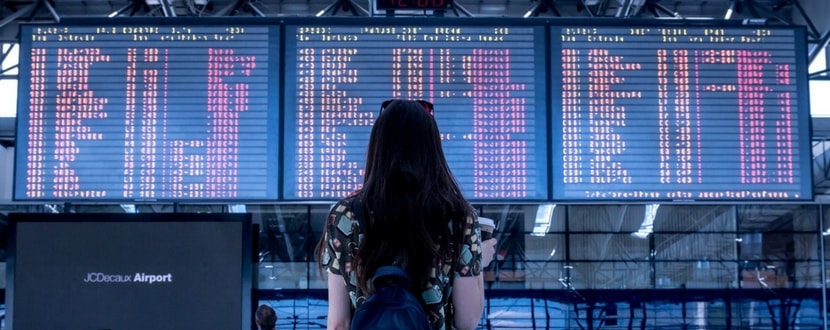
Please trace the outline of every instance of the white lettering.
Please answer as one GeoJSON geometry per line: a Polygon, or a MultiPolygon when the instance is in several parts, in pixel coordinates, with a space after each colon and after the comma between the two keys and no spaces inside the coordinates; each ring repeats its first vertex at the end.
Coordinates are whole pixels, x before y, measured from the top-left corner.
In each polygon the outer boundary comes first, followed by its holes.
{"type": "Polygon", "coordinates": [[[132,281],[130,275],[116,275],[106,274],[98,272],[93,273],[88,273],[86,277],[83,281],[89,283],[109,283],[128,282],[132,281]]]}
{"type": "Polygon", "coordinates": [[[149,284],[164,282],[172,282],[172,274],[170,273],[163,275],[157,275],[141,273],[136,273],[134,277],[134,282],[145,282],[149,284]]]}

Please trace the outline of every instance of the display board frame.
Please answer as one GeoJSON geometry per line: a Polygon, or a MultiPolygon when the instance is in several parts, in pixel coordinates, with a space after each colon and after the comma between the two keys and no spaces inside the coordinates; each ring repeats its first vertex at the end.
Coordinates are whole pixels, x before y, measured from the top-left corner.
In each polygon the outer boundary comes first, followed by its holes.
{"type": "MultiPolygon", "coordinates": [[[[215,90],[206,89],[202,92],[215,94],[213,98],[206,97],[205,102],[226,100],[224,105],[215,104],[214,107],[244,107],[243,111],[232,114],[228,111],[217,111],[211,113],[204,108],[204,133],[197,127],[179,127],[169,130],[170,136],[178,134],[182,138],[176,140],[164,138],[164,143],[179,143],[164,148],[168,150],[178,149],[180,153],[163,154],[156,150],[156,158],[169,157],[182,157],[186,165],[166,168],[159,166],[152,168],[132,167],[130,174],[122,174],[127,172],[127,152],[120,164],[101,162],[100,168],[84,167],[86,172],[102,176],[97,178],[101,185],[114,185],[116,181],[125,184],[123,195],[113,196],[115,190],[109,189],[104,197],[82,195],[78,196],[56,196],[48,194],[52,189],[39,189],[40,196],[26,197],[31,191],[26,185],[53,185],[66,184],[79,186],[78,178],[54,178],[49,183],[43,176],[52,175],[53,171],[66,169],[50,168],[42,163],[52,159],[43,158],[38,166],[27,165],[26,157],[58,157],[60,155],[31,154],[27,134],[31,129],[30,124],[32,120],[44,120],[44,118],[30,118],[29,111],[33,105],[28,98],[32,92],[30,84],[32,80],[32,58],[21,56],[18,95],[18,113],[15,131],[17,146],[15,150],[15,168],[12,199],[18,201],[71,202],[140,202],[144,203],[207,202],[232,202],[236,201],[265,202],[278,200],[279,192],[277,184],[280,161],[276,152],[280,145],[279,118],[280,101],[278,95],[280,77],[278,69],[281,52],[279,48],[280,26],[275,20],[266,19],[214,18],[189,18],[163,19],[135,18],[94,19],[67,18],[58,23],[28,23],[20,25],[21,41],[21,54],[31,51],[35,39],[43,37],[53,37],[45,41],[55,44],[55,38],[62,38],[64,34],[76,38],[95,38],[91,36],[73,32],[67,29],[80,28],[100,30],[103,38],[113,38],[113,35],[126,35],[130,33],[124,31],[139,31],[132,37],[139,40],[134,43],[149,42],[168,43],[187,52],[192,52],[187,42],[202,43],[196,51],[202,50],[206,53],[194,53],[193,57],[181,60],[188,55],[179,55],[178,64],[184,68],[178,71],[195,70],[193,59],[197,59],[201,56],[207,57],[207,49],[211,47],[220,47],[236,35],[245,34],[244,26],[262,30],[270,37],[261,44],[268,46],[259,49],[247,50],[268,55],[267,61],[252,62],[247,64],[234,63],[236,67],[218,74],[206,74],[201,81],[210,85],[210,79],[225,79],[223,87],[218,82],[215,90]],[[265,85],[268,90],[250,90],[248,86],[237,91],[222,88],[235,88],[239,85],[248,85],[232,81],[236,77],[229,77],[223,73],[236,74],[244,70],[255,71],[260,87],[265,85]],[[211,169],[205,165],[210,162],[201,161],[199,166],[187,167],[189,156],[202,157],[203,161],[210,156],[217,158],[224,157],[234,158],[237,168],[216,165],[211,169]],[[256,178],[253,174],[241,174],[238,167],[239,161],[257,157],[264,168],[256,168],[260,172],[271,171],[272,175],[265,173],[256,178]],[[188,182],[189,170],[196,171],[197,175],[207,176],[207,171],[224,171],[229,173],[213,179],[200,182],[188,182]],[[252,123],[260,131],[244,132],[227,125],[227,121],[245,122],[252,123]],[[249,152],[240,154],[239,150],[246,146],[239,146],[240,136],[248,140],[254,139],[258,149],[247,147],[249,151],[264,153],[252,156],[249,152]],[[225,29],[221,35],[204,32],[193,33],[188,29],[194,27],[213,29],[225,29]],[[23,32],[40,27],[46,31],[47,36],[36,36],[23,32]],[[213,155],[208,155],[209,151],[193,154],[189,151],[197,149],[207,150],[211,139],[213,139],[213,155]],[[167,188],[146,189],[153,194],[146,194],[141,185],[167,185],[167,188]],[[219,152],[225,145],[235,145],[236,154],[219,152]],[[34,178],[26,173],[31,170],[42,172],[39,178],[34,178]],[[220,192],[211,195],[207,185],[215,185],[220,192]],[[155,39],[142,35],[141,31],[149,31],[156,34],[155,39]],[[246,192],[245,187],[257,186],[262,191],[246,192]],[[239,99],[246,99],[244,102],[234,100],[234,93],[244,93],[239,99]],[[253,96],[260,103],[251,105],[249,96],[253,96]],[[156,173],[146,177],[142,174],[144,170],[156,173]],[[210,39],[188,39],[187,36],[205,37],[210,39]],[[235,135],[235,139],[224,138],[225,134],[235,135]],[[172,39],[177,36],[185,36],[183,40],[172,39]],[[240,194],[245,197],[231,197],[240,194]],[[172,188],[177,184],[181,189],[172,188]],[[158,174],[166,170],[168,174],[158,174]],[[253,107],[255,113],[249,113],[253,107]],[[191,143],[200,143],[196,147],[191,143]],[[249,116],[266,116],[259,118],[249,116]],[[128,175],[131,181],[127,182],[128,175]],[[257,68],[257,62],[261,67],[257,68]]],[[[141,107],[146,106],[142,92],[155,92],[144,90],[141,81],[134,81],[133,102],[139,111],[133,111],[135,123],[131,132],[113,133],[118,134],[131,135],[133,149],[130,160],[132,164],[140,163],[139,158],[145,156],[139,137],[143,133],[141,120],[153,120],[157,123],[167,119],[167,95],[164,90],[156,90],[155,118],[142,118],[135,114],[142,111],[141,107]],[[160,115],[162,108],[160,99],[164,100],[164,118],[160,115]]],[[[177,106],[170,105],[171,121],[181,119],[172,117],[176,115],[175,107],[188,108],[183,114],[197,110],[193,104],[182,104],[180,100],[177,106]]],[[[173,83],[166,80],[168,67],[166,56],[159,54],[159,58],[164,58],[164,77],[156,78],[166,86],[177,87],[173,83]]],[[[157,135],[168,134],[165,124],[163,133],[159,124],[148,126],[153,129],[152,134],[157,135]]],[[[162,148],[162,138],[157,137],[151,146],[154,150],[162,148]]],[[[238,54],[217,54],[215,58],[246,57],[238,54]]],[[[180,92],[182,100],[200,91],[195,89],[190,92],[180,92]]],[[[54,133],[57,129],[48,126],[40,128],[42,133],[54,133]]],[[[136,54],[133,61],[140,64],[145,54],[136,54]]],[[[145,79],[139,69],[136,78],[145,79]]],[[[67,139],[62,143],[81,143],[67,139]]],[[[171,72],[177,69],[174,64],[169,66],[171,72]]],[[[225,65],[221,59],[213,65],[225,65]]],[[[113,112],[117,116],[125,116],[129,114],[113,112]]],[[[94,189],[87,189],[89,194],[94,194],[94,189]]],[[[208,72],[207,63],[201,63],[208,72]]],[[[51,109],[53,117],[58,110],[51,109]]],[[[111,42],[102,40],[94,42],[104,43],[111,42]]],[[[95,157],[110,157],[104,154],[95,157]]],[[[130,56],[118,54],[119,57],[130,56]]],[[[89,145],[92,141],[84,141],[89,145]]],[[[172,160],[165,163],[173,164],[172,160]]],[[[124,43],[128,40],[118,40],[124,43]]],[[[51,118],[54,123],[56,118],[51,118]]],[[[107,99],[103,97],[96,99],[107,99]]]]}
{"type": "Polygon", "coordinates": [[[253,317],[253,239],[251,214],[165,213],[132,214],[114,213],[20,214],[10,214],[9,250],[6,278],[6,327],[20,328],[24,319],[29,324],[38,323],[48,327],[79,325],[106,328],[135,328],[141,324],[156,324],[148,328],[162,328],[177,324],[187,325],[204,324],[208,327],[217,325],[210,323],[235,324],[241,329],[251,329],[253,317]],[[18,285],[22,275],[18,272],[23,268],[62,283],[41,283],[28,276],[27,292],[18,285]],[[43,317],[43,304],[57,304],[74,301],[91,302],[62,305],[60,309],[66,317],[43,317]],[[77,258],[72,265],[59,266],[69,260],[49,260],[63,251],[70,254],[66,259],[77,258]],[[220,308],[217,312],[207,317],[192,318],[185,315],[203,315],[203,308],[220,308]],[[178,300],[179,305],[171,308],[159,308],[163,299],[178,300]],[[41,246],[75,241],[72,245],[52,248],[41,246]],[[188,244],[183,241],[194,237],[209,240],[188,244]],[[26,317],[19,315],[21,306],[29,306],[26,317]],[[222,269],[215,274],[202,272],[211,267],[222,269]],[[87,238],[64,235],[72,232],[84,234],[87,238]],[[100,309],[84,311],[91,304],[99,305],[100,309]],[[23,242],[20,233],[23,229],[28,240],[23,242]],[[205,253],[210,250],[221,251],[215,254],[205,253]],[[21,260],[21,252],[27,256],[27,260],[21,260]],[[227,264],[236,259],[238,264],[227,264]],[[136,323],[124,324],[131,319],[136,323]],[[203,300],[193,298],[204,295],[203,300]],[[29,299],[25,304],[19,299],[29,299]],[[49,285],[61,286],[50,289],[49,285]],[[196,263],[188,266],[178,264],[196,263]]]}
{"type": "MultiPolygon", "coordinates": [[[[420,18],[409,17],[391,18],[356,18],[322,17],[311,24],[306,20],[285,20],[285,33],[289,34],[294,26],[315,28],[320,27],[335,26],[347,28],[364,27],[398,28],[397,33],[402,34],[406,37],[406,29],[422,28],[425,30],[445,26],[448,34],[447,38],[452,39],[454,34],[465,32],[451,31],[450,27],[473,28],[527,28],[538,36],[543,36],[545,40],[536,40],[535,51],[544,54],[543,46],[547,45],[547,36],[544,31],[545,21],[516,19],[507,18],[498,20],[495,25],[493,20],[481,18],[473,18],[461,20],[441,19],[426,21],[420,18]]],[[[543,185],[535,196],[519,197],[479,198],[462,182],[462,191],[467,199],[473,202],[538,202],[545,201],[550,197],[549,172],[540,170],[537,177],[527,177],[535,183],[543,185]]],[[[535,90],[538,95],[532,98],[537,107],[536,122],[527,124],[529,128],[534,125],[539,129],[548,130],[546,124],[538,121],[549,116],[547,111],[548,97],[541,88],[549,83],[544,77],[537,74],[535,90]]],[[[286,191],[289,183],[282,181],[282,200],[292,202],[321,201],[334,201],[346,195],[345,191],[341,197],[316,197],[306,198],[288,195],[286,191]]],[[[286,117],[293,111],[289,104],[294,95],[282,95],[284,100],[283,123],[284,152],[291,140],[284,135],[291,134],[286,121],[293,120],[286,117]]],[[[442,119],[455,104],[448,104],[435,100],[435,116],[442,134],[448,133],[442,127],[442,119]]],[[[372,104],[362,104],[360,110],[366,113],[377,113],[383,100],[397,97],[390,92],[390,96],[377,98],[372,104]]],[[[453,168],[453,153],[452,142],[441,138],[451,171],[453,168]]],[[[295,82],[287,80],[293,76],[288,71],[289,64],[285,63],[283,78],[285,79],[283,92],[287,92],[295,82]]],[[[543,132],[535,131],[535,142],[540,144],[537,148],[541,151],[541,144],[548,145],[549,137],[543,132]]],[[[547,60],[535,59],[536,63],[534,68],[538,73],[547,72],[547,60]]],[[[417,38],[411,40],[413,45],[422,38],[433,37],[427,33],[412,32],[417,38]]],[[[362,165],[365,160],[365,146],[361,146],[360,158],[353,161],[362,165]]],[[[538,157],[538,166],[544,166],[549,160],[546,154],[538,157]]],[[[284,166],[282,180],[286,180],[288,176],[289,166],[284,166]]],[[[294,162],[284,154],[281,159],[288,165],[294,162]]],[[[293,47],[284,43],[282,48],[287,54],[293,47]]],[[[362,181],[362,174],[351,179],[362,181]]],[[[291,55],[286,54],[282,57],[288,62],[291,55]]],[[[453,170],[458,181],[460,172],[453,170]]],[[[287,35],[282,42],[289,43],[287,35]]],[[[456,40],[462,44],[468,41],[456,40]]],[[[446,41],[442,39],[435,42],[446,41]]],[[[532,115],[530,110],[528,116],[532,115]]]]}
{"type": "MultiPolygon", "coordinates": [[[[205,202],[252,203],[326,203],[339,199],[334,197],[318,198],[287,197],[285,189],[285,165],[290,146],[285,145],[286,125],[287,98],[286,63],[286,32],[289,26],[318,27],[328,25],[356,26],[361,25],[396,26],[432,26],[436,25],[481,26],[524,26],[544,29],[544,53],[543,68],[537,68],[547,77],[536,89],[536,93],[544,93],[544,116],[546,135],[539,140],[544,143],[546,174],[538,179],[545,187],[545,196],[529,198],[476,198],[468,195],[469,200],[477,203],[502,202],[519,203],[558,202],[640,202],[683,203],[701,201],[726,202],[803,201],[813,200],[810,137],[809,97],[807,73],[806,32],[803,26],[748,25],[738,20],[670,20],[617,19],[485,18],[463,18],[432,17],[426,20],[422,17],[373,17],[367,18],[333,17],[309,18],[291,17],[273,18],[164,18],[66,19],[57,24],[34,24],[39,26],[50,27],[69,25],[137,25],[149,24],[170,26],[177,25],[235,25],[273,26],[278,31],[269,43],[274,55],[270,60],[269,75],[278,88],[271,88],[268,95],[269,109],[275,115],[269,121],[276,131],[278,144],[265,151],[272,155],[267,162],[277,162],[277,173],[269,175],[269,188],[274,190],[268,197],[258,198],[79,198],[50,197],[26,198],[17,190],[26,185],[26,177],[17,173],[21,171],[19,158],[23,151],[16,151],[13,197],[15,201],[90,203],[112,202],[181,203],[205,202]],[[562,111],[556,91],[556,77],[562,77],[553,58],[554,43],[562,37],[554,32],[558,28],[573,26],[619,27],[630,28],[660,28],[707,27],[718,29],[754,28],[776,30],[792,30],[795,35],[793,39],[796,55],[796,85],[798,144],[794,149],[800,151],[797,162],[801,171],[798,197],[756,196],[746,195],[727,197],[701,198],[689,195],[632,198],[618,197],[564,196],[557,192],[562,189],[561,178],[561,153],[557,153],[557,143],[561,143],[561,131],[556,122],[562,111]]],[[[31,65],[21,61],[21,82],[30,78],[31,65]]],[[[22,39],[21,50],[29,49],[31,40],[22,39]]],[[[26,143],[18,138],[18,149],[27,149],[26,143]]],[[[18,97],[19,113],[26,115],[26,110],[20,110],[24,102],[18,97]]],[[[20,84],[22,93],[29,93],[26,82],[20,84]]],[[[16,120],[19,127],[25,116],[19,115],[16,120]]]]}
{"type": "MultiPolygon", "coordinates": [[[[610,29],[629,29],[632,37],[651,36],[660,31],[661,42],[669,45],[683,42],[693,48],[702,43],[709,42],[715,45],[724,43],[733,44],[740,42],[750,45],[765,42],[764,38],[776,37],[775,31],[791,32],[793,68],[789,72],[794,73],[792,88],[794,92],[793,103],[797,105],[791,121],[798,133],[788,136],[797,140],[791,150],[798,154],[790,161],[801,173],[795,178],[798,184],[790,184],[787,188],[770,193],[762,189],[754,188],[758,184],[754,182],[742,183],[738,180],[722,179],[717,190],[707,194],[685,187],[695,187],[695,183],[689,184],[673,184],[675,191],[655,189],[660,192],[636,193],[612,191],[611,185],[602,183],[594,184],[579,184],[573,186],[588,187],[582,197],[566,193],[564,178],[563,132],[561,127],[556,127],[556,121],[563,121],[563,103],[551,100],[552,135],[551,148],[551,170],[556,179],[552,181],[552,200],[559,202],[687,202],[708,201],[731,202],[786,201],[809,201],[814,199],[810,140],[812,132],[810,112],[806,29],[802,26],[787,26],[756,24],[750,21],[728,20],[634,20],[625,25],[619,25],[616,20],[593,20],[589,22],[581,21],[566,25],[551,23],[551,52],[567,40],[578,42],[590,38],[593,32],[604,33],[610,29]],[[586,26],[596,31],[577,31],[571,35],[556,37],[557,29],[582,29],[586,26]],[[711,34],[703,39],[684,35],[688,29],[704,30],[711,34]],[[745,36],[735,36],[737,30],[752,31],[745,36]]],[[[551,54],[551,81],[562,80],[562,72],[557,72],[556,67],[562,68],[562,62],[554,59],[557,54],[551,54]]],[[[592,40],[601,45],[619,45],[610,52],[615,52],[624,46],[611,39],[619,36],[606,36],[608,40],[592,40]]],[[[634,155],[656,162],[657,149],[654,154],[634,155]]],[[[711,157],[693,170],[706,172],[706,163],[711,161],[711,157]]],[[[552,84],[551,95],[559,95],[563,91],[552,84]]],[[[761,117],[767,120],[759,126],[768,130],[770,118],[761,117]]],[[[765,177],[755,177],[757,181],[772,181],[773,175],[769,175],[769,180],[765,177]]],[[[675,170],[670,160],[662,164],[670,167],[673,175],[675,170]]],[[[661,174],[655,165],[654,177],[661,174]]],[[[778,141],[767,141],[766,149],[770,149],[769,145],[778,141]]],[[[738,133],[739,128],[736,122],[732,129],[738,133]]],[[[738,160],[727,151],[724,155],[738,160]]],[[[671,76],[666,86],[672,86],[671,76]]],[[[764,70],[768,70],[772,65],[766,64],[764,70]]],[[[740,159],[750,160],[747,150],[747,156],[740,159]]],[[[702,80],[708,78],[701,75],[698,79],[702,80]]],[[[670,97],[674,90],[667,90],[670,97]]],[[[657,102],[651,105],[657,110],[657,102]]],[[[722,125],[726,120],[714,123],[722,125]]],[[[767,76],[757,79],[771,79],[767,76]]],[[[740,150],[730,150],[736,154],[740,150]]],[[[748,173],[751,165],[746,165],[748,173]]],[[[752,142],[747,138],[746,145],[752,142]]],[[[641,189],[647,185],[639,184],[641,189]]],[[[669,62],[673,59],[669,53],[669,62]]],[[[586,171],[590,168],[579,168],[586,171]]],[[[704,136],[708,131],[704,128],[704,136]]],[[[737,104],[734,110],[738,112],[737,104]]],[[[733,171],[737,177],[738,171],[733,171]]]]}

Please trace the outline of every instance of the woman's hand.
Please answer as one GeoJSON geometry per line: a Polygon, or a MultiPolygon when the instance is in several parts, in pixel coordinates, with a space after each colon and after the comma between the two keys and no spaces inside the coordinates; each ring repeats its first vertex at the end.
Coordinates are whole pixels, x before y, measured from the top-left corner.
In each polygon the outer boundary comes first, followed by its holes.
{"type": "Polygon", "coordinates": [[[481,267],[484,268],[488,266],[493,259],[495,254],[495,247],[497,243],[497,239],[493,238],[481,242],[482,254],[482,262],[481,267]]]}

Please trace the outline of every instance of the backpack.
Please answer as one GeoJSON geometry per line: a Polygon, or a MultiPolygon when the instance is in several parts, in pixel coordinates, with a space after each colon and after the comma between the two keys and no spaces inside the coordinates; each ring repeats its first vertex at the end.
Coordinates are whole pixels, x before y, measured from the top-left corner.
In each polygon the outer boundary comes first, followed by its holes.
{"type": "MultiPolygon", "coordinates": [[[[431,330],[432,328],[425,311],[419,300],[410,290],[412,283],[406,271],[401,267],[391,265],[378,268],[371,280],[375,292],[355,310],[351,322],[351,329],[356,330],[390,329],[403,330],[416,329],[431,330]]],[[[352,205],[352,211],[363,229],[364,222],[361,215],[362,211],[354,198],[352,205]]]]}
{"type": "Polygon", "coordinates": [[[362,304],[356,309],[351,321],[351,329],[358,330],[383,329],[394,329],[401,330],[418,329],[431,330],[431,325],[420,302],[410,290],[411,282],[405,270],[397,266],[385,266],[379,268],[372,279],[375,292],[362,304]]]}

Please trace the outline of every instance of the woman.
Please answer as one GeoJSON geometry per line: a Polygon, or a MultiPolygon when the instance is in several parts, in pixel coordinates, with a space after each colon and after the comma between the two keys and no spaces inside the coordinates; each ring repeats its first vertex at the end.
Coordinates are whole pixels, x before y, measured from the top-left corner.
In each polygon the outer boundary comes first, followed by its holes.
{"type": "MultiPolygon", "coordinates": [[[[483,308],[482,245],[480,241],[480,229],[470,204],[464,199],[444,157],[438,127],[432,115],[432,104],[422,101],[389,100],[384,103],[370,134],[363,187],[338,203],[329,214],[323,236],[317,247],[317,255],[321,257],[321,266],[328,271],[328,329],[348,329],[353,311],[371,294],[367,282],[379,267],[394,264],[405,268],[434,329],[474,329],[479,321],[483,308]],[[366,227],[361,229],[352,207],[357,207],[366,227]]],[[[488,258],[492,257],[494,240],[484,244],[488,258]]]]}

